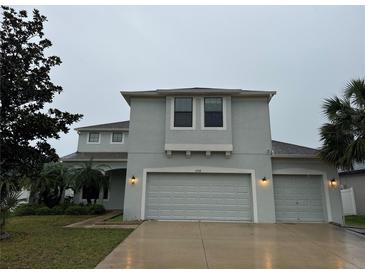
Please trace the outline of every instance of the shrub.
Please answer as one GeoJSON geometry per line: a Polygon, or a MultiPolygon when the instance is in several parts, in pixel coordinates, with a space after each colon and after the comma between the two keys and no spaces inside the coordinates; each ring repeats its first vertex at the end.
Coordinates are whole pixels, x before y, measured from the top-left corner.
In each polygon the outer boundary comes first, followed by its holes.
{"type": "Polygon", "coordinates": [[[67,206],[63,205],[58,205],[56,206],[51,209],[53,213],[53,215],[63,215],[65,211],[67,208],[67,206]]]}
{"type": "Polygon", "coordinates": [[[51,208],[46,207],[48,206],[44,206],[42,207],[36,208],[34,212],[36,216],[37,215],[54,215],[51,208]]]}
{"type": "Polygon", "coordinates": [[[85,215],[89,214],[89,208],[87,206],[73,205],[71,206],[70,206],[65,210],[65,214],[68,215],[85,215]]]}
{"type": "Polygon", "coordinates": [[[22,204],[17,207],[16,207],[14,211],[14,215],[19,216],[31,215],[35,215],[35,209],[39,207],[38,205],[24,204],[22,204]]]}
{"type": "Polygon", "coordinates": [[[17,207],[14,211],[14,215],[18,216],[33,215],[64,215],[62,214],[71,215],[96,215],[105,213],[105,209],[103,205],[99,204],[90,205],[78,204],[79,205],[73,204],[61,204],[51,208],[46,207],[48,206],[42,205],[22,204],[17,207]]]}
{"type": "Polygon", "coordinates": [[[95,204],[89,207],[89,214],[101,214],[105,213],[105,209],[103,205],[99,204],[95,204]]]}

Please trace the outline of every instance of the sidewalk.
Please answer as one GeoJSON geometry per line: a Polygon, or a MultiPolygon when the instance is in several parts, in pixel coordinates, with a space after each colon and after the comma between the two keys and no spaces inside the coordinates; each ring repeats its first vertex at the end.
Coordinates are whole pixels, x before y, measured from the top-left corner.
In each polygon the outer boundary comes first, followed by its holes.
{"type": "Polygon", "coordinates": [[[117,223],[112,225],[96,225],[96,224],[104,221],[114,217],[123,213],[119,210],[114,210],[112,211],[107,213],[100,216],[94,217],[91,218],[80,222],[74,223],[66,226],[64,227],[71,228],[136,228],[134,227],[126,227],[126,225],[122,225],[117,223]]]}

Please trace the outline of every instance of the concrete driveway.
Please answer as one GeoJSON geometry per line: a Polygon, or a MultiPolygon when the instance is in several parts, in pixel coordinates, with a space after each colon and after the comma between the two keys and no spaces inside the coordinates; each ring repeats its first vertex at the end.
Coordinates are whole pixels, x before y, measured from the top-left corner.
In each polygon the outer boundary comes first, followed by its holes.
{"type": "Polygon", "coordinates": [[[327,224],[253,224],[231,223],[191,222],[169,222],[147,221],[141,225],[123,242],[99,264],[96,268],[365,268],[365,239],[347,232],[341,228],[327,224]]]}

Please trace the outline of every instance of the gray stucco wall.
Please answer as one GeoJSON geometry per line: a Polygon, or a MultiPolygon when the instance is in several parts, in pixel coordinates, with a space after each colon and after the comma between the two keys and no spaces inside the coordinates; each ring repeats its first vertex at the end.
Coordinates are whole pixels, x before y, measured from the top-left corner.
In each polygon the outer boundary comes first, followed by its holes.
{"type": "Polygon", "coordinates": [[[77,151],[80,152],[127,152],[128,148],[128,132],[123,132],[124,136],[124,140],[123,144],[117,143],[111,143],[111,138],[112,132],[100,132],[100,144],[87,143],[88,133],[89,132],[79,132],[78,145],[77,151]]]}
{"type": "Polygon", "coordinates": [[[346,188],[350,188],[352,187],[354,191],[355,200],[357,212],[358,215],[365,215],[365,172],[360,174],[356,174],[340,175],[340,181],[342,185],[346,188]]]}
{"type": "Polygon", "coordinates": [[[103,200],[102,204],[108,209],[123,209],[124,205],[124,200],[126,177],[126,171],[125,169],[123,170],[114,170],[110,171],[109,195],[109,196],[108,200],[103,200]]]}
{"type": "MultiPolygon", "coordinates": [[[[273,191],[272,185],[262,187],[258,182],[264,177],[272,181],[271,158],[269,152],[271,148],[271,139],[268,104],[266,99],[258,98],[245,99],[232,97],[231,108],[226,111],[232,114],[231,122],[233,153],[231,158],[226,159],[223,153],[213,153],[209,159],[203,153],[193,152],[191,158],[187,159],[183,153],[173,153],[172,158],[168,158],[165,154],[164,149],[166,130],[166,111],[166,98],[131,98],[131,107],[128,152],[127,181],[131,176],[136,176],[139,182],[135,185],[126,184],[126,194],[124,206],[124,218],[128,220],[141,218],[141,210],[143,169],[148,168],[181,167],[198,166],[202,167],[247,169],[254,170],[256,176],[258,209],[258,222],[275,223],[273,191]]],[[[195,138],[188,137],[193,133],[187,131],[182,133],[178,140],[182,142],[191,143],[191,141],[204,143],[204,136],[194,132],[195,138]]],[[[214,142],[219,143],[218,135],[214,142]]]]}
{"type": "Polygon", "coordinates": [[[330,206],[332,213],[332,221],[336,223],[343,224],[343,214],[341,196],[339,187],[335,188],[329,187],[329,180],[334,178],[339,181],[338,173],[336,168],[316,159],[279,159],[275,158],[272,162],[272,169],[274,174],[289,174],[314,175],[319,174],[323,175],[324,182],[323,187],[328,190],[330,206]]]}

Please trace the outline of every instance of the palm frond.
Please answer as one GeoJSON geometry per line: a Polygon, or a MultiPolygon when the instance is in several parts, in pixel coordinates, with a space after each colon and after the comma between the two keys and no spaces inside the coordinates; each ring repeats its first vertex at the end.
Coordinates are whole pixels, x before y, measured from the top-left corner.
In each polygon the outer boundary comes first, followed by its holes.
{"type": "Polygon", "coordinates": [[[365,80],[363,79],[353,79],[347,83],[344,93],[345,97],[350,100],[354,104],[360,107],[364,108],[365,106],[365,80]]]}
{"type": "Polygon", "coordinates": [[[319,154],[322,159],[333,164],[337,167],[347,170],[353,169],[354,162],[361,162],[365,160],[365,89],[364,80],[359,79],[350,81],[346,87],[344,98],[335,97],[324,100],[323,111],[330,123],[325,123],[320,129],[320,138],[323,143],[319,154]]]}

